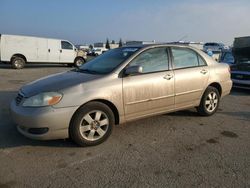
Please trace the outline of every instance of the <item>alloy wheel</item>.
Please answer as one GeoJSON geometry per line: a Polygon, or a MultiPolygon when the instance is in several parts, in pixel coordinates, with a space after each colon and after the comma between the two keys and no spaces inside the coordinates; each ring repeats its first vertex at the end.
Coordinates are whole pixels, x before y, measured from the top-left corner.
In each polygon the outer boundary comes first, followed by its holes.
{"type": "Polygon", "coordinates": [[[80,133],[83,138],[89,141],[94,141],[98,140],[104,136],[108,130],[109,122],[108,116],[102,111],[98,110],[94,110],[96,111],[92,111],[86,114],[85,114],[80,123],[80,133]]]}
{"type": "Polygon", "coordinates": [[[213,91],[211,92],[207,95],[207,97],[205,101],[205,106],[207,111],[211,113],[212,112],[215,110],[218,104],[218,98],[217,94],[213,91]]]}

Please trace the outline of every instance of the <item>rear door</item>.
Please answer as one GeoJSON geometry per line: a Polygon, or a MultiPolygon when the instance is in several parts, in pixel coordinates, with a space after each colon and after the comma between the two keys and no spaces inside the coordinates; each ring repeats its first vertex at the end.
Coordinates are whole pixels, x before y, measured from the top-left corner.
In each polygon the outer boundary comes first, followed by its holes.
{"type": "Polygon", "coordinates": [[[52,63],[59,63],[60,61],[60,42],[59,40],[49,39],[48,40],[48,61],[52,63]]]}
{"type": "Polygon", "coordinates": [[[76,52],[73,45],[67,41],[61,41],[60,56],[60,62],[65,63],[73,63],[76,56],[76,52]]]}
{"type": "Polygon", "coordinates": [[[172,55],[172,62],[174,71],[175,99],[175,106],[178,110],[178,108],[183,108],[196,105],[199,101],[207,84],[209,76],[209,69],[203,58],[196,52],[190,49],[182,47],[171,47],[172,55]]]}
{"type": "Polygon", "coordinates": [[[48,54],[49,56],[48,49],[48,39],[42,39],[38,38],[37,41],[37,58],[36,62],[48,62],[48,54]]]}
{"type": "Polygon", "coordinates": [[[123,79],[123,91],[124,101],[125,115],[127,120],[137,119],[137,118],[158,113],[163,112],[170,110],[174,108],[174,84],[173,71],[169,69],[169,64],[168,51],[166,47],[160,47],[147,50],[143,52],[130,62],[128,66],[140,66],[143,68],[143,72],[137,75],[125,76],[123,79]]]}

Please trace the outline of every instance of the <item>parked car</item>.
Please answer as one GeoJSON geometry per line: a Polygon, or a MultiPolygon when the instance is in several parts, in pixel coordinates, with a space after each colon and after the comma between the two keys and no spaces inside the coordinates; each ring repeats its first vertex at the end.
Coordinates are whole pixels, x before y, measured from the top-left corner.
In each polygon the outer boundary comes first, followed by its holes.
{"type": "Polygon", "coordinates": [[[221,52],[221,54],[219,58],[219,62],[224,63],[226,63],[230,65],[231,67],[234,63],[235,65],[235,60],[233,54],[231,50],[225,50],[221,52]]]}
{"type": "Polygon", "coordinates": [[[102,54],[107,51],[107,49],[99,48],[94,48],[92,52],[94,56],[98,56],[102,54]]]}
{"type": "Polygon", "coordinates": [[[227,47],[225,47],[225,45],[221,43],[209,42],[210,43],[205,43],[203,47],[203,50],[204,52],[211,51],[214,53],[215,52],[220,52],[225,49],[227,49],[227,47]]]}
{"type": "Polygon", "coordinates": [[[78,52],[77,48],[70,42],[66,40],[62,40],[45,38],[33,37],[29,36],[7,35],[0,35],[0,61],[11,64],[14,69],[20,69],[24,67],[26,63],[56,63],[80,66],[86,61],[86,53],[78,52]]]}
{"type": "Polygon", "coordinates": [[[233,87],[241,88],[246,89],[250,89],[250,37],[238,37],[240,38],[235,38],[234,42],[233,53],[235,59],[235,63],[232,67],[231,65],[231,75],[233,82],[233,87]]]}
{"type": "Polygon", "coordinates": [[[120,124],[138,119],[160,114],[196,107],[199,114],[205,116],[209,116],[213,114],[217,111],[221,98],[228,94],[233,86],[230,77],[229,65],[222,63],[218,63],[201,51],[191,47],[176,45],[157,44],[128,47],[124,47],[111,50],[96,58],[88,62],[79,68],[40,79],[22,87],[17,96],[11,103],[11,113],[14,120],[20,133],[30,138],[43,140],[54,139],[60,139],[70,137],[78,144],[82,146],[99,144],[108,138],[114,125],[120,124]]]}

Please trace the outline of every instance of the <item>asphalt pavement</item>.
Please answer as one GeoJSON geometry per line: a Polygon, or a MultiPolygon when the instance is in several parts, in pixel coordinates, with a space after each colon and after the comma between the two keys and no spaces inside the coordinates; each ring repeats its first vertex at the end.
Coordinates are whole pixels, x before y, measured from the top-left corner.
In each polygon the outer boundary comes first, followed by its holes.
{"type": "Polygon", "coordinates": [[[121,125],[115,127],[110,138],[102,144],[94,147],[79,147],[69,140],[43,141],[37,141],[26,138],[18,133],[9,113],[9,103],[16,95],[20,87],[29,82],[50,74],[66,71],[71,68],[61,65],[31,65],[21,70],[15,70],[6,65],[0,64],[0,188],[15,187],[238,187],[250,187],[250,91],[242,90],[233,90],[230,95],[223,98],[217,113],[210,117],[201,117],[192,109],[153,117],[121,125]]]}

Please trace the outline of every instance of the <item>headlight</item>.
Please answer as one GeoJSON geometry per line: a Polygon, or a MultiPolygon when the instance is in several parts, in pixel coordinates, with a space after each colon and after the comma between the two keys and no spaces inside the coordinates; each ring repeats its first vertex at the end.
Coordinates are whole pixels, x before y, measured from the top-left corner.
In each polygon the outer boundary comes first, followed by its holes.
{"type": "Polygon", "coordinates": [[[36,107],[49,106],[57,104],[62,98],[62,94],[57,92],[43,92],[45,93],[41,93],[26,99],[23,103],[22,106],[27,107],[36,107]]]}

